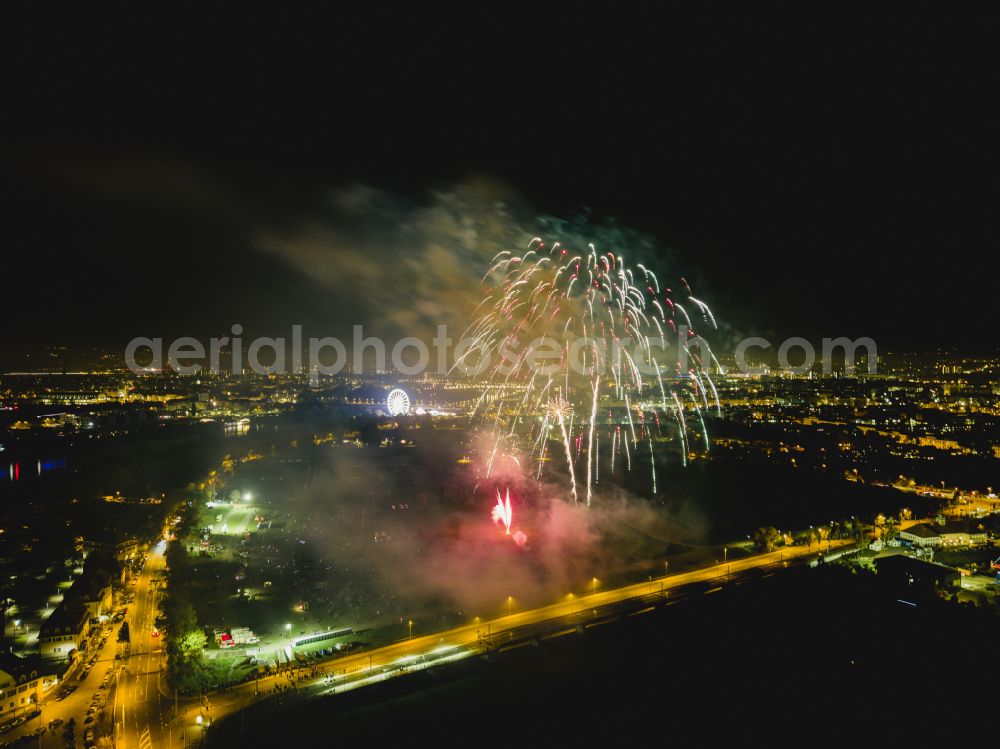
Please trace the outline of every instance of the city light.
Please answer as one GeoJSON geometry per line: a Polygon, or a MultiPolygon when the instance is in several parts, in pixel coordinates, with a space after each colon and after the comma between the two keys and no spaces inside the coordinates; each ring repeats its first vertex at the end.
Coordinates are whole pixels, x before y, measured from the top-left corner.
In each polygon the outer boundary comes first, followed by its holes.
{"type": "Polygon", "coordinates": [[[895,735],[926,745],[938,736],[969,745],[992,727],[996,691],[977,686],[1000,662],[1000,349],[997,342],[996,197],[995,22],[931,12],[841,14],[727,13],[578,8],[524,19],[452,13],[362,18],[226,13],[222,32],[180,39],[157,18],[131,33],[87,13],[67,20],[40,5],[42,21],[14,28],[3,104],[16,163],[5,170],[4,314],[11,332],[0,341],[0,635],[0,746],[45,749],[202,749],[435,743],[634,747],[660,743],[751,743],[895,735]]]}

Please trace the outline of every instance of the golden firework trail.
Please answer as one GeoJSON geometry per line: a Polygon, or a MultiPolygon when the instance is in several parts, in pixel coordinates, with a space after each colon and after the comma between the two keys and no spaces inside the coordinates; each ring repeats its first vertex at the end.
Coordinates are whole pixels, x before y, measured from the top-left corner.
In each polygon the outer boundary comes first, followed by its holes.
{"type": "Polygon", "coordinates": [[[620,252],[599,252],[592,244],[580,252],[534,238],[521,256],[507,250],[496,254],[482,279],[486,291],[463,338],[472,343],[453,368],[466,364],[467,358],[486,363],[476,377],[482,388],[473,411],[493,440],[485,474],[490,477],[497,454],[513,456],[524,449],[537,464],[532,473],[540,480],[549,454],[548,441],[562,442],[572,501],[579,502],[577,477],[585,477],[583,499],[589,507],[600,472],[600,436],[603,431],[611,448],[605,456],[612,478],[624,452],[624,469],[630,471],[640,440],[648,445],[652,491],[657,493],[656,446],[674,441],[686,466],[694,431],[708,450],[710,444],[703,415],[712,405],[721,412],[718,395],[710,370],[722,371],[706,340],[693,328],[692,317],[717,330],[716,319],[706,303],[692,296],[687,280],[680,279],[681,294],[662,284],[653,271],[641,264],[629,267],[620,252]],[[674,428],[664,431],[660,415],[667,415],[674,428]],[[686,410],[696,414],[694,421],[685,417],[686,410]]]}

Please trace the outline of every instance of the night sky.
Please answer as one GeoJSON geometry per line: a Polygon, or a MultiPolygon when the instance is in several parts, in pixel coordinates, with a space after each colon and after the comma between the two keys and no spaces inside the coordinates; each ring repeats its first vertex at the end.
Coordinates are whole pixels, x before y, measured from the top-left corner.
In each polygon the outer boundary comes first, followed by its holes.
{"type": "MultiPolygon", "coordinates": [[[[393,216],[423,216],[439,195],[468,184],[514,205],[521,216],[586,214],[648,235],[685,268],[733,331],[813,336],[872,335],[882,346],[994,346],[996,272],[986,272],[997,251],[998,83],[995,19],[940,16],[758,15],[588,12],[575,4],[545,17],[536,10],[517,19],[483,7],[460,14],[401,13],[273,15],[234,5],[226,15],[128,17],[124,12],[14,18],[4,34],[3,156],[5,347],[45,343],[121,345],[134,335],[215,335],[236,321],[262,333],[300,322],[321,328],[366,321],[369,313],[314,264],[341,265],[346,283],[358,253],[383,263],[387,275],[411,273],[398,259],[409,234],[374,240],[393,216]],[[305,235],[314,243],[294,258],[262,248],[262,237],[305,235]],[[365,249],[342,253],[335,240],[326,255],[312,248],[330,235],[365,249]],[[351,213],[360,193],[380,207],[351,213]]],[[[493,254],[460,259],[476,268],[493,254]]]]}

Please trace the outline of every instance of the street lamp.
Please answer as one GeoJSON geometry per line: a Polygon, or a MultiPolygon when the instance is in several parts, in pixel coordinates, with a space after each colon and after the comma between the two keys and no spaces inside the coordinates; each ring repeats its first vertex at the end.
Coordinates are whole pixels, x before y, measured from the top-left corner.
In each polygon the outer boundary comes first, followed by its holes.
{"type": "Polygon", "coordinates": [[[592,584],[593,588],[592,590],[592,594],[596,594],[596,589],[598,581],[598,580],[595,576],[592,580],[592,584]]]}
{"type": "Polygon", "coordinates": [[[412,619],[408,621],[408,625],[409,629],[408,639],[412,639],[412,633],[413,621],[412,619]]]}
{"type": "Polygon", "coordinates": [[[507,597],[508,609],[508,618],[511,614],[512,595],[507,597]]]}
{"type": "Polygon", "coordinates": [[[728,549],[727,547],[724,547],[724,563],[726,566],[726,577],[728,578],[729,574],[729,570],[727,557],[728,549]]]}

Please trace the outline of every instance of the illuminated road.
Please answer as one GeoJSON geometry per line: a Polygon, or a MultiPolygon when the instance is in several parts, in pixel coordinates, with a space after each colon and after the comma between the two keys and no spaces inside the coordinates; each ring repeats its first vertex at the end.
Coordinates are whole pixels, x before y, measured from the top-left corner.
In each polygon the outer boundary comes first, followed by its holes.
{"type": "Polygon", "coordinates": [[[152,579],[162,577],[165,569],[164,544],[159,544],[150,550],[145,565],[134,586],[135,600],[127,616],[131,640],[131,654],[127,660],[117,661],[117,687],[109,700],[113,700],[115,725],[120,747],[140,747],[140,738],[148,729],[151,739],[142,741],[142,749],[148,749],[151,740],[155,746],[163,746],[153,738],[158,738],[162,713],[170,701],[159,692],[160,667],[165,663],[161,638],[152,636],[160,593],[151,583],[152,579]]]}
{"type": "MultiPolygon", "coordinates": [[[[587,621],[602,609],[659,595],[696,583],[720,583],[753,569],[804,561],[820,552],[818,548],[796,547],[768,553],[750,556],[713,566],[612,589],[596,591],[588,595],[568,596],[561,601],[531,610],[517,611],[514,599],[510,615],[471,623],[448,630],[418,636],[386,646],[320,663],[300,666],[297,674],[284,673],[240,685],[223,694],[215,694],[208,709],[195,705],[182,710],[175,724],[184,727],[188,741],[199,738],[209,723],[273,693],[275,689],[308,689],[310,694],[334,693],[377,681],[424,666],[420,659],[444,661],[465,657],[488,648],[499,648],[515,640],[515,629],[519,638],[537,626],[540,637],[545,635],[547,623],[557,629],[567,620],[587,621]],[[319,676],[309,676],[314,667],[319,676]]],[[[837,540],[823,545],[832,551],[850,545],[851,541],[837,540]]],[[[175,729],[174,748],[179,745],[175,729]]]]}
{"type": "MultiPolygon", "coordinates": [[[[104,647],[94,651],[103,630],[95,629],[92,635],[90,648],[83,653],[79,663],[64,676],[63,688],[70,686],[75,687],[74,691],[62,700],[56,700],[57,688],[52,688],[41,704],[42,715],[0,736],[0,744],[14,741],[55,720],[65,723],[72,718],[76,721],[76,746],[83,746],[83,739],[87,730],[93,728],[96,735],[110,732],[111,698],[102,687],[103,677],[115,664],[117,626],[112,625],[104,630],[108,635],[104,647]],[[78,678],[82,673],[84,667],[93,658],[93,664],[88,675],[82,680],[78,678]],[[96,700],[94,716],[91,722],[87,723],[87,709],[96,700]]],[[[66,745],[63,739],[64,724],[54,730],[46,730],[40,738],[32,741],[29,746],[37,745],[43,749],[65,749],[66,745]]]]}
{"type": "MultiPolygon", "coordinates": [[[[88,678],[80,682],[74,693],[59,703],[50,698],[43,705],[43,715],[0,737],[0,741],[11,741],[56,718],[76,717],[78,727],[76,746],[82,746],[85,730],[96,725],[97,735],[110,733],[113,714],[119,749],[179,749],[197,742],[210,721],[234,712],[259,698],[294,685],[287,673],[260,679],[214,695],[207,709],[196,699],[179,700],[179,716],[174,716],[174,700],[161,689],[160,669],[165,663],[161,640],[151,636],[160,594],[150,581],[163,576],[165,565],[162,544],[152,548],[134,587],[135,600],[127,615],[132,639],[131,655],[126,661],[115,660],[117,625],[113,629],[88,678]],[[117,677],[110,682],[105,709],[97,714],[96,723],[84,723],[87,704],[99,690],[104,673],[113,666],[117,677]]],[[[550,605],[519,612],[513,599],[511,615],[465,625],[314,665],[319,677],[307,677],[312,666],[299,668],[294,686],[315,694],[341,691],[381,680],[436,662],[451,660],[517,641],[536,628],[540,636],[565,626],[566,620],[591,621],[595,612],[652,595],[661,595],[694,583],[713,584],[753,569],[801,560],[818,553],[818,548],[800,547],[745,558],[609,590],[597,590],[589,595],[571,596],[550,605]]],[[[61,728],[41,735],[41,749],[64,748],[61,728]]],[[[848,545],[849,541],[832,541],[833,550],[848,545]]]]}

